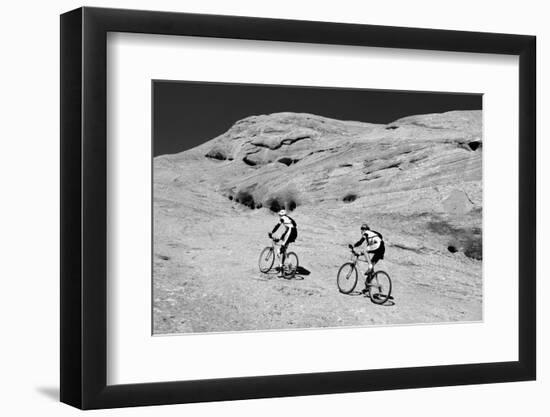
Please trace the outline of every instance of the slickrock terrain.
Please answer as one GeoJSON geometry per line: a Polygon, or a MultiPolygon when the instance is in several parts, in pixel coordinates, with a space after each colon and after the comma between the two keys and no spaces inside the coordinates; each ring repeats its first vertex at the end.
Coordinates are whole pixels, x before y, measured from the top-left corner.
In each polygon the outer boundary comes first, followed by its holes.
{"type": "Polygon", "coordinates": [[[447,113],[410,116],[386,125],[336,120],[309,114],[281,113],[248,117],[235,123],[227,132],[193,149],[177,154],[154,158],[154,272],[154,333],[200,332],[469,321],[482,320],[482,111],[453,111],[447,113]],[[348,244],[360,239],[359,225],[364,222],[382,233],[386,242],[386,255],[376,268],[388,271],[393,281],[393,302],[379,307],[360,294],[346,296],[337,291],[336,276],[339,266],[349,258],[348,244]],[[310,272],[289,280],[258,272],[257,262],[260,250],[269,243],[267,234],[278,220],[275,212],[285,207],[298,224],[298,239],[291,247],[299,256],[301,265],[310,272]]]}

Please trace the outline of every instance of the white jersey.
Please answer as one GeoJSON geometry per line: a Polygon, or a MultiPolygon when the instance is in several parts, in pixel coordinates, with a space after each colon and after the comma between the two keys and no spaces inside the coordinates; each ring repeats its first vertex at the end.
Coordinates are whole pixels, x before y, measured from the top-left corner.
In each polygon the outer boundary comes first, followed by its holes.
{"type": "Polygon", "coordinates": [[[280,223],[286,227],[286,229],[289,229],[296,228],[296,224],[293,219],[286,215],[280,217],[280,223]]]}
{"type": "Polygon", "coordinates": [[[365,242],[367,252],[368,251],[372,251],[376,250],[380,247],[382,240],[378,234],[370,230],[365,230],[367,231],[364,231],[362,236],[365,242]]]}

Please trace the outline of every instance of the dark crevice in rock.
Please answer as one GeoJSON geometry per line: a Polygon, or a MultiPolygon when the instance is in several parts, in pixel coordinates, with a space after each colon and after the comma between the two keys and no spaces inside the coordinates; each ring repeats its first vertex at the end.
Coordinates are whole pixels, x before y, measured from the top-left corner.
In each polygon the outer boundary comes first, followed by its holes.
{"type": "Polygon", "coordinates": [[[313,138],[309,135],[305,135],[303,136],[297,137],[293,139],[286,139],[282,141],[281,142],[282,145],[290,145],[294,143],[299,141],[308,139],[312,139],[313,138]]]}
{"type": "Polygon", "coordinates": [[[410,159],[409,162],[409,163],[413,164],[421,161],[428,158],[426,157],[428,156],[422,155],[418,156],[416,156],[410,159]]]}
{"type": "Polygon", "coordinates": [[[256,143],[252,142],[252,145],[263,148],[266,148],[274,150],[280,148],[281,145],[279,145],[276,147],[270,147],[269,145],[262,143],[256,143]]]}
{"type": "Polygon", "coordinates": [[[284,158],[281,158],[277,161],[279,162],[286,165],[287,166],[291,166],[289,165],[293,164],[297,163],[300,159],[295,159],[287,157],[282,157],[284,158]]]}
{"type": "Polygon", "coordinates": [[[332,147],[334,148],[322,149],[311,152],[307,155],[305,156],[307,157],[311,155],[317,154],[318,153],[322,153],[330,151],[333,151],[337,149],[338,148],[332,147]]]}
{"type": "Polygon", "coordinates": [[[249,159],[248,158],[246,155],[242,160],[244,163],[250,166],[255,166],[257,165],[256,162],[249,159]]]}
{"type": "Polygon", "coordinates": [[[452,253],[455,253],[459,250],[453,245],[449,245],[447,248],[448,251],[452,253]]]}
{"type": "Polygon", "coordinates": [[[395,168],[400,169],[401,169],[400,165],[401,165],[400,161],[392,164],[375,169],[366,171],[363,173],[367,176],[374,175],[372,176],[363,180],[380,178],[382,176],[380,173],[387,170],[395,168]]]}
{"type": "Polygon", "coordinates": [[[340,164],[339,166],[340,168],[353,167],[353,164],[347,163],[343,163],[345,164],[340,164]]]}
{"type": "Polygon", "coordinates": [[[299,141],[313,138],[309,135],[304,135],[306,136],[301,136],[296,138],[286,139],[283,140],[277,144],[271,146],[267,144],[263,143],[255,143],[253,142],[252,144],[258,147],[267,148],[272,150],[276,150],[280,148],[284,145],[290,145],[299,141]]]}
{"type": "Polygon", "coordinates": [[[205,157],[217,160],[224,160],[228,159],[227,156],[220,151],[209,151],[205,156],[205,157]]]}
{"type": "Polygon", "coordinates": [[[399,126],[388,126],[384,129],[389,130],[394,130],[399,128],[399,126]]]}
{"type": "Polygon", "coordinates": [[[464,149],[468,151],[474,151],[481,150],[482,146],[482,142],[475,140],[477,141],[463,142],[458,143],[458,147],[462,149],[464,149]]]}
{"type": "Polygon", "coordinates": [[[475,151],[479,149],[481,149],[482,145],[483,144],[479,141],[472,141],[468,143],[469,148],[473,151],[475,151]]]}
{"type": "Polygon", "coordinates": [[[345,195],[342,200],[345,202],[352,202],[356,200],[358,196],[356,194],[352,193],[349,193],[345,195]]]}

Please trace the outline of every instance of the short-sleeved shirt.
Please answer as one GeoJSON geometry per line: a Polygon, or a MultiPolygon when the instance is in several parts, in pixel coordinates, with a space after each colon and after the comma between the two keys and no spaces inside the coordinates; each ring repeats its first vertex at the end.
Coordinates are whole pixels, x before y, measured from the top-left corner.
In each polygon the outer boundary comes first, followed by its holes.
{"type": "Polygon", "coordinates": [[[366,250],[371,251],[377,250],[380,247],[382,240],[378,234],[370,230],[365,230],[362,235],[365,241],[366,249],[366,250]]]}
{"type": "Polygon", "coordinates": [[[296,228],[296,223],[293,219],[286,215],[285,216],[281,216],[280,221],[280,223],[286,227],[287,229],[291,229],[296,228]]]}

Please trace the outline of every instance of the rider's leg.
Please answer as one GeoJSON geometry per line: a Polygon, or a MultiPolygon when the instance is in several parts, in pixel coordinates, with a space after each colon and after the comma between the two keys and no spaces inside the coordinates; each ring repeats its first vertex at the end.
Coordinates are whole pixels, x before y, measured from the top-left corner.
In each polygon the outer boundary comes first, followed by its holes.
{"type": "Polygon", "coordinates": [[[367,268],[365,272],[364,273],[365,276],[368,276],[372,271],[374,267],[375,262],[374,261],[374,256],[371,260],[371,258],[369,255],[373,252],[366,252],[365,255],[366,262],[367,264],[367,268]]]}
{"type": "Polygon", "coordinates": [[[283,275],[283,271],[285,258],[286,252],[286,248],[284,244],[282,244],[279,249],[279,262],[280,260],[279,269],[279,273],[281,277],[283,275]]]}
{"type": "Polygon", "coordinates": [[[382,257],[383,253],[380,249],[379,249],[372,251],[368,251],[366,254],[367,261],[369,265],[369,267],[365,275],[367,275],[373,272],[374,271],[374,267],[382,257]],[[368,256],[372,254],[372,257],[368,256]]]}
{"type": "Polygon", "coordinates": [[[373,252],[368,252],[364,255],[367,260],[368,265],[367,269],[364,274],[366,278],[365,281],[365,289],[362,291],[365,295],[368,291],[369,285],[373,275],[372,274],[374,270],[374,267],[379,260],[380,260],[379,255],[376,251],[371,251],[373,252]],[[370,258],[369,254],[371,254],[371,253],[375,254],[370,258]]]}
{"type": "Polygon", "coordinates": [[[280,254],[280,271],[281,275],[283,272],[283,268],[286,255],[287,248],[289,244],[288,240],[289,240],[290,233],[287,231],[281,239],[280,254]]]}

